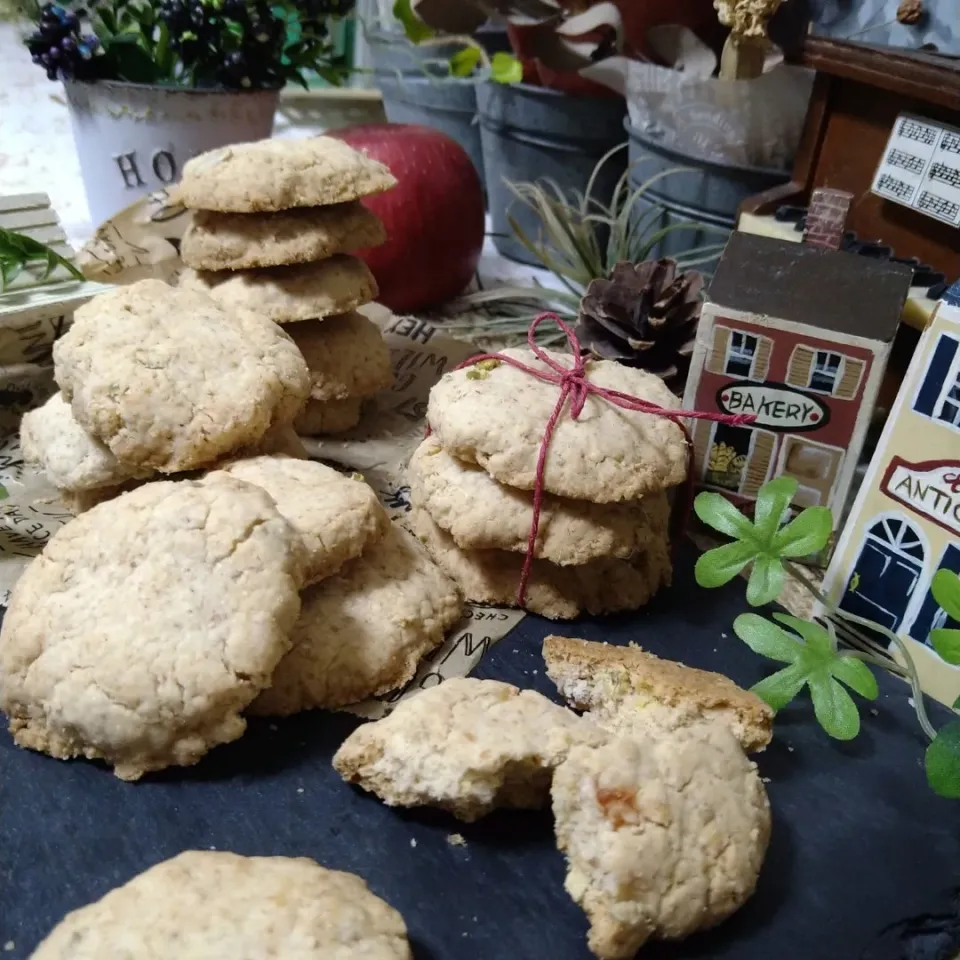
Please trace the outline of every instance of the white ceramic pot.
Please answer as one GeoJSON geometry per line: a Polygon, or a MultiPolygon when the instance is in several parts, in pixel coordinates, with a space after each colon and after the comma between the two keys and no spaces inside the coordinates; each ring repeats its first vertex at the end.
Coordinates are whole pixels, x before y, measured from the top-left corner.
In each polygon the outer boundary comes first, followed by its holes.
{"type": "Polygon", "coordinates": [[[94,83],[65,82],[74,137],[90,212],[94,223],[102,223],[141,196],[177,182],[185,162],[201,152],[229,144],[266,138],[271,136],[279,91],[225,91],[158,87],[119,82],[103,81],[94,83]]]}

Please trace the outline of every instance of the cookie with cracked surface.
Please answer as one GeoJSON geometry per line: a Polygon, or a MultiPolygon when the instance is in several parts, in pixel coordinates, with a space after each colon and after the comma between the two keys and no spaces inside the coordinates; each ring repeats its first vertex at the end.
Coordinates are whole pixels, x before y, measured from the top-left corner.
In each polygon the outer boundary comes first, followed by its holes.
{"type": "Polygon", "coordinates": [[[362,957],[366,960],[412,960],[405,924],[399,912],[370,891],[365,882],[354,874],[326,869],[308,858],[246,857],[227,852],[188,851],[152,867],[97,901],[68,914],[36,949],[30,960],[103,960],[122,957],[152,958],[175,957],[179,960],[210,960],[214,958],[275,957],[287,960],[327,960],[362,957]]]}
{"type": "Polygon", "coordinates": [[[741,907],[753,893],[770,836],[770,812],[766,793],[754,764],[747,759],[733,735],[722,725],[703,725],[695,731],[681,730],[669,736],[621,737],[599,747],[574,747],[554,775],[551,793],[558,847],[567,857],[566,891],[586,912],[590,925],[588,945],[599,960],[630,960],[649,938],[681,939],[701,929],[716,925],[741,907]]]}
{"type": "Polygon", "coordinates": [[[133,780],[150,771],[197,762],[210,748],[237,739],[246,728],[241,712],[270,681],[274,668],[290,646],[289,633],[299,614],[305,557],[302,541],[264,490],[223,475],[198,481],[157,481],[90,509],[58,531],[17,581],[0,633],[0,708],[6,713],[15,743],[63,759],[82,757],[107,761],[121,779],[133,780]]]}
{"type": "Polygon", "coordinates": [[[543,655],[548,675],[560,693],[575,709],[589,711],[593,722],[613,732],[672,731],[706,722],[720,722],[733,732],[746,752],[763,750],[771,741],[774,712],[764,701],[723,675],[686,666],[675,661],[662,659],[634,645],[620,646],[560,636],[546,636],[543,645],[543,655]]]}
{"type": "Polygon", "coordinates": [[[320,261],[334,255],[377,246],[386,240],[386,232],[381,220],[359,201],[314,208],[304,208],[261,214],[224,213],[196,210],[181,239],[180,256],[186,265],[196,270],[212,271],[245,269],[320,261]]]}
{"type": "MultiPolygon", "coordinates": [[[[525,609],[553,620],[573,619],[584,611],[596,615],[640,608],[650,600],[660,587],[671,583],[672,567],[666,542],[660,541],[649,544],[646,550],[628,561],[603,558],[578,566],[559,566],[544,560],[535,560],[525,593],[525,609]]],[[[520,554],[497,550],[464,550],[457,546],[452,537],[440,528],[425,510],[415,508],[411,515],[412,528],[435,561],[460,587],[467,600],[479,603],[515,607],[524,558],[520,554]]]]}
{"type": "MultiPolygon", "coordinates": [[[[478,465],[461,461],[449,455],[434,436],[421,442],[408,464],[407,475],[413,504],[426,510],[434,520],[462,549],[495,549],[526,553],[533,516],[533,494],[500,484],[478,465]]],[[[630,503],[600,504],[545,495],[542,505],[535,556],[559,565],[580,565],[605,557],[626,559],[645,548],[652,540],[665,538],[671,509],[666,493],[657,493],[630,503]]]]}
{"type": "MultiPolygon", "coordinates": [[[[681,428],[666,418],[647,413],[624,410],[599,397],[589,395],[577,421],[572,418],[568,405],[558,422],[547,453],[544,480],[544,491],[558,496],[604,503],[636,500],[682,482],[687,474],[688,446],[681,428]]],[[[489,361],[486,369],[475,366],[449,372],[430,390],[427,418],[443,449],[458,459],[479,464],[499,482],[522,490],[533,490],[543,432],[559,397],[559,387],[506,364],[489,361]]],[[[665,408],[678,409],[681,403],[657,376],[610,361],[587,360],[585,378],[603,388],[623,392],[665,408]]],[[[537,370],[549,370],[527,347],[500,351],[537,370]]],[[[546,350],[557,363],[569,368],[571,356],[546,350]]]]}
{"type": "Polygon", "coordinates": [[[374,300],[378,293],[376,281],[364,261],[349,255],[337,255],[321,262],[238,271],[200,272],[187,268],[179,275],[178,284],[181,289],[198,291],[211,297],[228,311],[249,310],[280,325],[343,314],[374,300]]]}
{"type": "Polygon", "coordinates": [[[286,330],[303,354],[311,377],[311,400],[328,401],[369,397],[393,385],[394,377],[387,345],[378,326],[359,313],[351,312],[318,320],[309,320],[287,325],[286,330]]]}
{"type": "Polygon", "coordinates": [[[334,137],[319,136],[295,140],[270,139],[233,145],[209,151],[189,160],[184,166],[180,182],[173,188],[171,200],[193,209],[241,213],[270,212],[306,207],[320,207],[348,202],[390,190],[398,183],[388,168],[334,137]]]}
{"type": "Polygon", "coordinates": [[[293,424],[299,435],[311,437],[345,432],[358,426],[362,417],[362,398],[354,397],[340,400],[321,401],[309,399],[293,424]]]}
{"type": "Polygon", "coordinates": [[[55,376],[78,422],[124,463],[169,474],[209,465],[231,451],[258,443],[271,427],[291,423],[302,408],[309,390],[309,374],[299,350],[277,326],[244,310],[226,310],[201,293],[168,286],[159,280],[144,280],[100,295],[77,310],[71,329],[54,344],[55,376]]]}
{"type": "Polygon", "coordinates": [[[25,413],[21,422],[20,435],[21,449],[24,460],[42,468],[53,485],[64,491],[76,492],[115,488],[133,479],[144,479],[153,475],[154,470],[122,464],[106,446],[86,431],[77,421],[70,406],[59,392],[52,396],[41,406],[25,413]]]}
{"type": "Polygon", "coordinates": [[[443,641],[446,630],[460,618],[464,604],[454,584],[434,564],[411,535],[390,522],[383,537],[335,575],[303,591],[301,614],[292,632],[292,648],[277,667],[270,686],[255,700],[250,712],[262,715],[284,716],[308,709],[342,707],[400,688],[412,678],[421,659],[443,641]]]}
{"type": "Polygon", "coordinates": [[[401,702],[388,717],[359,727],[341,746],[333,758],[334,769],[346,780],[374,793],[390,806],[432,806],[445,809],[464,821],[473,821],[499,807],[535,809],[546,805],[553,771],[575,745],[605,743],[607,734],[536,692],[497,681],[455,677],[401,702]]]}
{"type": "Polygon", "coordinates": [[[314,461],[272,456],[262,456],[234,461],[224,466],[221,472],[263,488],[275,502],[279,511],[302,537],[307,550],[305,584],[312,584],[332,575],[383,536],[389,521],[373,490],[367,484],[314,461]]]}

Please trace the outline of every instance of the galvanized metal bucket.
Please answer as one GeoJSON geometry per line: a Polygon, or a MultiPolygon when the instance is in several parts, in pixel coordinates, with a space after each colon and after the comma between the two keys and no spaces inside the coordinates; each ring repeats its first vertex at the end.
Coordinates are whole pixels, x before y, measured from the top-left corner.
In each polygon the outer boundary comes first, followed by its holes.
{"type": "MultiPolygon", "coordinates": [[[[477,86],[478,107],[489,205],[496,249],[504,256],[527,264],[542,265],[513,235],[508,218],[512,215],[527,235],[537,238],[540,222],[530,209],[516,200],[507,183],[553,180],[567,196],[584,192],[600,158],[624,140],[622,123],[625,107],[623,100],[612,97],[575,97],[550,89],[524,84],[505,85],[489,82],[477,86]]],[[[627,164],[622,152],[608,159],[596,180],[593,198],[608,205],[627,164]]]]}
{"type": "MultiPolygon", "coordinates": [[[[682,255],[695,248],[722,243],[736,226],[738,207],[747,198],[788,181],[789,173],[782,170],[742,166],[713,161],[667,147],[633,127],[628,119],[623,122],[629,138],[630,185],[634,190],[661,173],[670,172],[656,179],[635,203],[632,212],[634,223],[643,218],[648,232],[671,228],[651,251],[651,257],[682,255]]],[[[720,253],[698,269],[712,273],[720,253]]]]}

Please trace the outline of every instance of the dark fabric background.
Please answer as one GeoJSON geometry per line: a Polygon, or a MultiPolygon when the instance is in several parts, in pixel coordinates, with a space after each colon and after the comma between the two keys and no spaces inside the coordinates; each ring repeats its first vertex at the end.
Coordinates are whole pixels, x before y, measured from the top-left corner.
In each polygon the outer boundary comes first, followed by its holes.
{"type": "MultiPolygon", "coordinates": [[[[95,763],[60,762],[15,748],[5,732],[0,733],[0,958],[23,960],[65,912],[93,900],[157,862],[189,848],[313,857],[326,866],[356,872],[404,915],[418,960],[588,960],[584,917],[563,891],[564,863],[554,844],[549,813],[498,813],[471,826],[432,811],[395,811],[341,782],[330,766],[331,755],[358,721],[346,715],[314,713],[274,724],[255,721],[242,741],[216,750],[199,765],[125,785],[95,763]],[[450,845],[449,834],[462,833],[467,846],[450,845]]],[[[959,806],[932,795],[924,780],[921,737],[902,683],[882,677],[876,717],[864,709],[864,729],[854,743],[834,743],[814,724],[808,701],[792,705],[778,717],[775,741],[758,760],[773,804],[773,837],[756,896],[722,927],[678,944],[656,944],[642,951],[643,958],[735,958],[739,960],[896,960],[946,960],[953,927],[950,894],[960,861],[959,806]],[[920,915],[903,936],[895,930],[877,939],[889,923],[920,915]]],[[[744,608],[742,581],[708,593],[692,583],[693,549],[682,551],[674,586],[640,615],[555,625],[531,616],[489,653],[475,674],[533,687],[556,698],[545,673],[539,645],[547,632],[641,645],[659,654],[726,673],[742,684],[754,683],[768,667],[733,635],[730,623],[744,608]]]]}

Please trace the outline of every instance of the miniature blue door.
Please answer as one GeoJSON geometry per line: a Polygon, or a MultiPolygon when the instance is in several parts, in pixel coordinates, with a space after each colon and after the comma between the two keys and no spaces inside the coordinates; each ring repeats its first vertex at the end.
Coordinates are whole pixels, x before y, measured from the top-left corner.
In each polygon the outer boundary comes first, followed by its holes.
{"type": "MultiPolygon", "coordinates": [[[[921,643],[927,643],[931,630],[939,628],[947,628],[960,629],[960,624],[950,618],[934,599],[932,591],[928,590],[921,607],[909,631],[911,637],[921,643]]],[[[960,574],[960,546],[950,544],[945,550],[937,569],[944,568],[960,574]]]]}
{"type": "Polygon", "coordinates": [[[899,630],[924,568],[925,549],[918,530],[903,515],[891,515],[874,523],[869,529],[839,605],[842,609],[880,624],[894,631],[899,630]]]}

